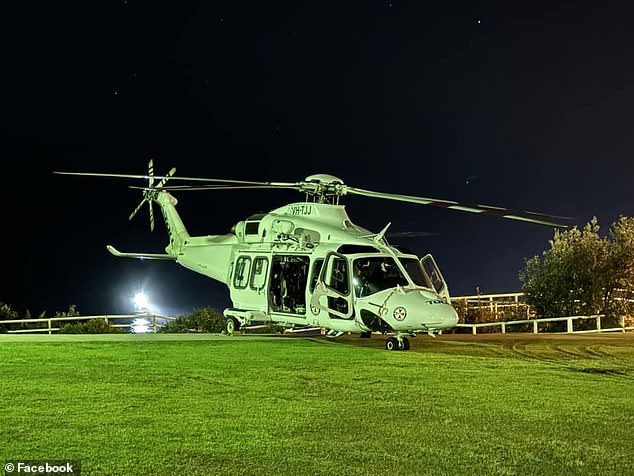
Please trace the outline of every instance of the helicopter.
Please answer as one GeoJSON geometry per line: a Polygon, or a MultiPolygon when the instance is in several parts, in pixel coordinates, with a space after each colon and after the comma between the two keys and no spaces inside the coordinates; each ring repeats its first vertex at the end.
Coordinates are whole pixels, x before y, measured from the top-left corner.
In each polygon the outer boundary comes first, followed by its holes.
{"type": "Polygon", "coordinates": [[[471,205],[447,200],[380,192],[348,186],[340,178],[327,174],[314,174],[299,182],[271,182],[176,176],[174,167],[164,176],[154,175],[153,160],[149,161],[148,175],[76,172],[53,172],[58,174],[147,180],[146,186],[129,186],[142,191],[144,197],[129,217],[130,221],[147,202],[149,208],[150,228],[154,230],[153,203],[158,205],[165,223],[169,240],[164,253],[122,252],[108,244],[107,250],[116,257],[171,260],[193,271],[225,284],[229,290],[232,307],[224,309],[224,331],[228,334],[257,323],[274,323],[288,330],[321,329],[329,336],[336,337],[349,333],[360,333],[362,337],[370,337],[373,333],[390,334],[385,343],[386,350],[409,350],[409,338],[422,333],[432,336],[457,326],[458,314],[451,304],[448,286],[432,254],[420,257],[390,244],[385,236],[390,224],[378,232],[373,232],[352,222],[340,200],[346,194],[427,205],[556,227],[567,227],[552,220],[569,218],[535,212],[521,211],[484,205],[471,205]],[[186,191],[216,191],[228,189],[291,189],[304,193],[305,201],[286,204],[265,213],[253,214],[238,222],[224,235],[191,236],[177,212],[175,194],[186,191]],[[169,180],[189,181],[196,184],[166,186],[169,180]]]}

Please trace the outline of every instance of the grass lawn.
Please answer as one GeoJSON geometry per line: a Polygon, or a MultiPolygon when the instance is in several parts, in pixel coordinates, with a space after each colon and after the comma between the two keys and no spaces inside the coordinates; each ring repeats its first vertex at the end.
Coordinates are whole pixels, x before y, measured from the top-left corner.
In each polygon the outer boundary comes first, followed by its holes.
{"type": "Polygon", "coordinates": [[[465,335],[414,338],[410,352],[390,352],[383,349],[384,339],[280,337],[185,335],[47,336],[0,336],[0,460],[81,460],[83,475],[291,475],[422,474],[511,475],[634,474],[634,335],[593,336],[465,335]]]}

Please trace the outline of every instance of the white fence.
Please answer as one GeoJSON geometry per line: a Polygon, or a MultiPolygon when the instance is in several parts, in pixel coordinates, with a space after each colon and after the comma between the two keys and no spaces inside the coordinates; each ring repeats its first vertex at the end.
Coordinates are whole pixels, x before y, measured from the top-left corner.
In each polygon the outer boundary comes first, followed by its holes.
{"type": "Polygon", "coordinates": [[[608,328],[602,328],[602,319],[605,315],[592,315],[590,316],[573,316],[553,318],[530,319],[499,322],[471,324],[458,324],[457,327],[464,328],[471,328],[472,334],[477,334],[477,330],[481,328],[500,327],[501,333],[505,334],[507,331],[507,327],[516,325],[527,324],[532,324],[532,333],[536,334],[539,333],[539,324],[551,322],[566,322],[566,333],[588,333],[611,332],[625,332],[629,330],[634,330],[633,326],[625,327],[625,317],[619,319],[620,327],[608,328]],[[587,320],[592,319],[596,320],[595,328],[591,329],[577,330],[574,329],[574,322],[580,320],[587,320]]]}
{"type": "Polygon", "coordinates": [[[477,334],[479,328],[499,328],[498,332],[507,333],[507,327],[529,324],[532,328],[532,333],[536,334],[540,332],[540,323],[566,322],[566,333],[624,332],[634,330],[633,326],[626,326],[625,317],[619,317],[619,326],[610,328],[602,328],[602,320],[605,315],[573,316],[550,318],[536,318],[532,309],[524,301],[524,293],[519,292],[515,293],[505,293],[481,295],[460,296],[452,297],[452,305],[461,304],[473,309],[480,309],[488,311],[491,317],[498,319],[502,318],[509,311],[518,316],[525,315],[527,319],[499,320],[493,322],[473,324],[457,324],[458,328],[470,328],[472,334],[477,334]],[[595,320],[594,329],[587,329],[575,330],[575,322],[583,320],[595,320]]]}
{"type": "Polygon", "coordinates": [[[114,315],[80,316],[71,316],[73,317],[64,316],[45,318],[19,319],[13,320],[0,320],[0,325],[7,324],[17,324],[46,323],[45,327],[18,329],[11,329],[6,332],[10,334],[27,333],[46,333],[51,334],[60,330],[60,327],[54,327],[54,325],[58,326],[60,322],[77,321],[82,321],[99,319],[103,320],[112,327],[119,328],[131,328],[132,324],[131,322],[120,324],[113,323],[122,320],[149,319],[148,328],[154,333],[164,325],[161,321],[166,321],[175,319],[174,317],[145,313],[140,314],[114,315]]]}

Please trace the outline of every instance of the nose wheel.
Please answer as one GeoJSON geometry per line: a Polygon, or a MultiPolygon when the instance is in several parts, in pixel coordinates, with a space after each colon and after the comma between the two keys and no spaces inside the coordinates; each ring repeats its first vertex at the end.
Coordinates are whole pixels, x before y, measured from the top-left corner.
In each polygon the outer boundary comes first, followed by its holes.
{"type": "Polygon", "coordinates": [[[385,345],[386,349],[391,351],[400,350],[410,350],[410,345],[409,340],[403,336],[398,335],[393,337],[389,337],[386,341],[385,345]]]}

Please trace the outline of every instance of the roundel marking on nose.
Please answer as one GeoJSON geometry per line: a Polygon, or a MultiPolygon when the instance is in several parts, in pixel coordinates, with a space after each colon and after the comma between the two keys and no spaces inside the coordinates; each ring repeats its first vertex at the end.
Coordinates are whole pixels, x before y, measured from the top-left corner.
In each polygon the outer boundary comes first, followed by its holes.
{"type": "Polygon", "coordinates": [[[402,307],[398,307],[394,309],[393,314],[394,319],[398,321],[402,321],[406,318],[407,314],[406,308],[402,307]]]}

